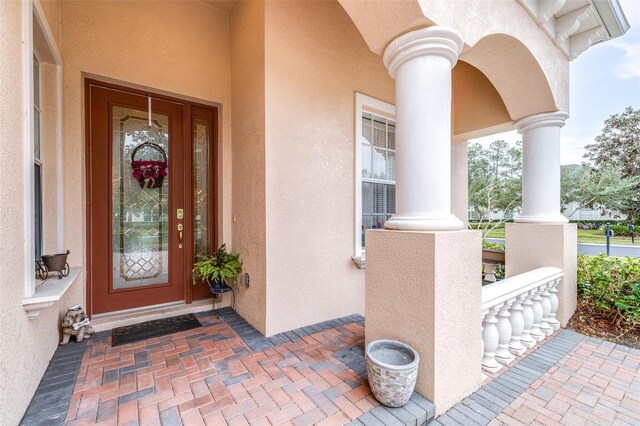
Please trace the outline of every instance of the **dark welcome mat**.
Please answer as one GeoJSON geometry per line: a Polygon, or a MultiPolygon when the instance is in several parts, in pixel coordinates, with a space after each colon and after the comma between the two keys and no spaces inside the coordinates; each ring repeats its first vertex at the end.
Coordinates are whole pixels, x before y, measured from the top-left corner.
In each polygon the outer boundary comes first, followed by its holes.
{"type": "Polygon", "coordinates": [[[179,316],[150,321],[123,327],[112,329],[112,346],[117,346],[152,338],[192,329],[203,326],[193,314],[187,314],[179,316]]]}

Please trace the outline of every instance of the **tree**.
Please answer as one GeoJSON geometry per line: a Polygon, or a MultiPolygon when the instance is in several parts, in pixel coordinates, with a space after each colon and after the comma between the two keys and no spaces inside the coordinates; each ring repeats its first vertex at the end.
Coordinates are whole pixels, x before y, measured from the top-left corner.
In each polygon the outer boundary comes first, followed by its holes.
{"type": "Polygon", "coordinates": [[[610,165],[604,166],[596,171],[580,165],[570,165],[561,167],[561,194],[562,210],[565,210],[569,203],[576,202],[577,206],[567,214],[569,218],[582,208],[600,209],[611,213],[622,212],[628,207],[628,200],[632,200],[637,194],[640,177],[622,179],[620,170],[610,165]]]}
{"type": "Polygon", "coordinates": [[[522,150],[520,142],[511,148],[505,141],[500,140],[492,142],[486,149],[477,143],[471,144],[469,148],[468,162],[469,178],[469,204],[479,216],[479,228],[486,234],[500,225],[510,216],[520,208],[521,200],[522,150]],[[491,219],[492,214],[502,214],[500,219],[491,219]]]}
{"type": "Polygon", "coordinates": [[[587,161],[586,165],[596,174],[605,174],[598,179],[606,181],[607,175],[610,179],[612,173],[609,169],[617,170],[620,179],[630,185],[635,184],[635,188],[623,199],[609,199],[599,203],[599,207],[604,210],[617,210],[627,215],[630,219],[640,216],[640,110],[635,110],[631,107],[627,107],[622,113],[612,115],[606,120],[601,134],[595,138],[595,143],[586,146],[587,153],[583,156],[587,161]]]}

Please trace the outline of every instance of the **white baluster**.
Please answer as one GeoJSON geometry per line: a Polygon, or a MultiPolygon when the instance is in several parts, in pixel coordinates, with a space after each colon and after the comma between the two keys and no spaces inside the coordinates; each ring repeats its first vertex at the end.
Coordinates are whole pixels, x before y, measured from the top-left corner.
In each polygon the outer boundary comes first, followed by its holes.
{"type": "Polygon", "coordinates": [[[492,263],[484,263],[485,269],[485,281],[492,282],[496,282],[497,280],[495,274],[495,270],[497,265],[492,263]]]}
{"type": "Polygon", "coordinates": [[[493,373],[499,371],[502,367],[496,360],[495,356],[499,341],[499,334],[496,325],[498,322],[496,316],[501,305],[497,305],[489,309],[484,316],[483,325],[483,331],[482,335],[483,337],[484,351],[482,359],[482,366],[484,370],[493,373]]]}
{"type": "Polygon", "coordinates": [[[548,282],[539,287],[539,291],[541,298],[541,302],[543,310],[543,317],[540,326],[541,331],[547,336],[551,335],[553,333],[553,329],[548,321],[550,316],[551,306],[550,297],[549,299],[550,294],[548,290],[548,282]]]}
{"type": "Polygon", "coordinates": [[[532,296],[532,300],[533,322],[530,334],[536,341],[540,341],[545,338],[545,334],[541,331],[540,326],[543,316],[543,308],[541,303],[542,299],[537,288],[531,291],[532,296]]]}
{"type": "Polygon", "coordinates": [[[561,280],[562,279],[558,279],[553,281],[549,284],[549,291],[550,295],[549,299],[551,304],[550,314],[548,322],[553,329],[553,330],[557,330],[560,328],[560,324],[556,317],[557,312],[559,304],[559,300],[557,295],[558,291],[558,286],[561,280]]]}
{"type": "Polygon", "coordinates": [[[510,311],[511,315],[511,321],[512,335],[509,344],[509,351],[515,355],[520,355],[526,351],[526,349],[521,342],[522,335],[524,328],[523,308],[522,304],[525,300],[526,294],[522,294],[517,297],[512,306],[510,311]]]}
{"type": "Polygon", "coordinates": [[[534,319],[534,316],[532,308],[533,303],[532,300],[532,296],[531,292],[528,292],[523,295],[524,297],[524,302],[522,303],[523,309],[522,313],[524,322],[523,330],[521,339],[521,343],[527,348],[530,348],[536,345],[536,341],[531,335],[531,331],[534,319]]]}
{"type": "Polygon", "coordinates": [[[504,303],[504,304],[500,309],[497,316],[498,321],[497,327],[499,335],[499,341],[496,353],[496,358],[498,362],[506,365],[513,361],[515,358],[509,351],[509,345],[512,334],[512,329],[510,319],[511,315],[509,311],[514,299],[511,299],[504,303]]]}

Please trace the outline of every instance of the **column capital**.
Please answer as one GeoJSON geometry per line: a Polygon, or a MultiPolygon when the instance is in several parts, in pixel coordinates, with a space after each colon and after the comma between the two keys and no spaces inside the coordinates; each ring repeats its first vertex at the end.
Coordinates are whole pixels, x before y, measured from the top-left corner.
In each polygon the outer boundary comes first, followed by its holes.
{"type": "Polygon", "coordinates": [[[568,113],[561,111],[537,114],[526,117],[519,120],[515,123],[518,133],[522,134],[527,131],[540,127],[554,126],[559,127],[563,127],[566,121],[569,117],[568,113]]]}
{"type": "Polygon", "coordinates": [[[442,26],[431,26],[412,31],[399,36],[390,43],[385,50],[383,57],[384,63],[388,70],[392,78],[395,78],[397,70],[401,65],[410,60],[418,57],[432,55],[442,56],[450,60],[452,69],[456,62],[464,44],[462,37],[458,32],[450,28],[442,26]]]}

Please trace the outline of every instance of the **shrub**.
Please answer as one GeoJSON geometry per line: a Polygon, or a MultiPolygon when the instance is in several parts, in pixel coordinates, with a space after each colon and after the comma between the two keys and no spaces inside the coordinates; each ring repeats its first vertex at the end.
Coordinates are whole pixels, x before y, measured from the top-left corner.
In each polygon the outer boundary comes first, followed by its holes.
{"type": "Polygon", "coordinates": [[[483,249],[496,250],[505,250],[505,246],[502,244],[495,243],[482,240],[482,247],[483,249]]]}
{"type": "MultiPolygon", "coordinates": [[[[631,235],[631,231],[629,230],[627,225],[616,225],[612,224],[610,227],[613,232],[614,232],[614,236],[629,236],[631,235]]],[[[598,234],[606,235],[606,226],[600,228],[598,234]]]]}
{"type": "Polygon", "coordinates": [[[578,293],[580,300],[589,304],[607,317],[624,332],[640,328],[640,258],[607,257],[603,254],[598,256],[578,255],[578,266],[577,281],[578,293]]]}
{"type": "Polygon", "coordinates": [[[627,221],[625,220],[603,220],[570,220],[570,223],[576,223],[578,228],[578,229],[589,230],[595,230],[599,229],[604,226],[608,223],[611,223],[611,225],[626,225],[627,221]]]}

